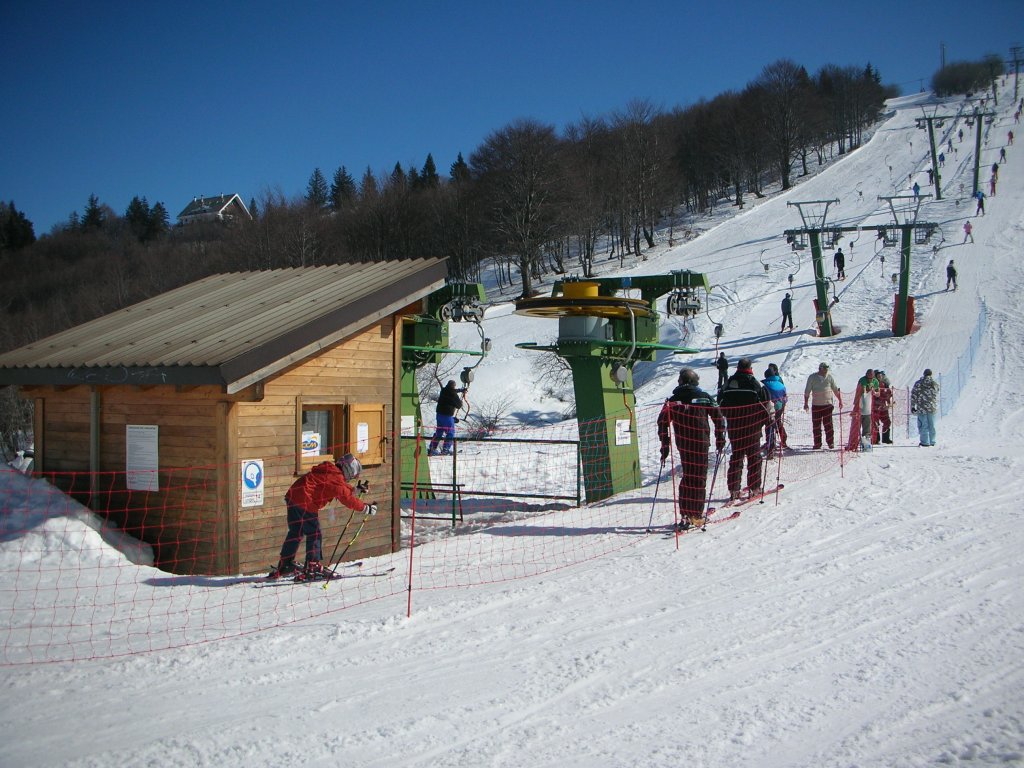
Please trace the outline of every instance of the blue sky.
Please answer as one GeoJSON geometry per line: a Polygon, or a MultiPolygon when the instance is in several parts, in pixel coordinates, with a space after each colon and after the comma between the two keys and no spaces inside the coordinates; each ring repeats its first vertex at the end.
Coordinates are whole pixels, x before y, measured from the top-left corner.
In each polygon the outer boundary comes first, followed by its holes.
{"type": "Polygon", "coordinates": [[[268,2],[86,3],[2,0],[0,59],[0,200],[13,201],[42,234],[84,206],[91,193],[122,215],[133,195],[163,202],[173,218],[194,196],[238,192],[246,203],[270,191],[298,197],[316,166],[329,178],[343,164],[358,179],[366,169],[389,174],[396,162],[420,168],[429,152],[443,174],[461,151],[467,159],[490,133],[523,116],[561,127],[584,116],[607,116],[641,98],[668,110],[747,85],[766,64],[787,56],[813,73],[821,64],[875,65],[884,81],[914,92],[937,70],[944,41],[947,61],[974,60],[989,52],[1008,57],[1011,44],[1024,43],[1024,4],[1021,0],[857,2],[633,0],[477,2],[268,2]]]}

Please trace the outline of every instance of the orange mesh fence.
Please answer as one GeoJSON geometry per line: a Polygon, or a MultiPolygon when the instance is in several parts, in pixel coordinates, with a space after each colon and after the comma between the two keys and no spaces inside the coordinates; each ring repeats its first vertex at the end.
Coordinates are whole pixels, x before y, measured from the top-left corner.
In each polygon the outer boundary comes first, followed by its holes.
{"type": "MultiPolygon", "coordinates": [[[[263,575],[276,560],[287,526],[283,499],[267,497],[258,513],[240,507],[238,521],[225,521],[221,506],[239,487],[222,488],[218,477],[235,476],[215,466],[159,470],[158,491],[129,490],[125,472],[63,473],[34,479],[12,471],[0,472],[0,665],[104,658],[177,648],[255,632],[389,598],[379,610],[390,614],[413,609],[415,591],[464,587],[536,576],[637,546],[649,530],[671,531],[681,514],[727,505],[731,490],[746,488],[756,464],[765,489],[839,471],[853,455],[846,450],[854,414],[834,413],[836,451],[813,451],[810,415],[790,404],[781,415],[786,442],[764,422],[743,425],[743,415],[721,411],[726,424],[732,423],[716,473],[716,427],[709,421],[708,439],[669,422],[669,449],[664,464],[658,422],[663,406],[637,408],[629,434],[599,425],[583,425],[635,444],[640,467],[608,461],[581,441],[576,423],[502,431],[479,440],[458,436],[453,456],[419,456],[429,488],[409,479],[405,498],[394,488],[401,545],[400,551],[337,565],[338,579],[322,583],[266,582],[263,575]],[[223,575],[223,563],[253,563],[243,574],[223,575]]],[[[386,513],[364,525],[362,515],[332,504],[320,513],[325,561],[334,550],[351,556],[389,527],[386,513]]],[[[889,415],[893,435],[908,434],[907,392],[897,389],[889,415]]],[[[266,473],[290,472],[294,457],[267,460],[266,473]]],[[[665,546],[682,547],[685,535],[665,538],[665,546]]]]}

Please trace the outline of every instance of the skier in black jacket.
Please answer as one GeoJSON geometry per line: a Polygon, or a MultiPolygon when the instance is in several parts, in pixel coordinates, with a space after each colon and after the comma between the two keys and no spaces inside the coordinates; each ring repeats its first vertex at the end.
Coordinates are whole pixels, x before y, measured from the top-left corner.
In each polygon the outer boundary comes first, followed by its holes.
{"type": "Polygon", "coordinates": [[[729,375],[728,370],[729,364],[724,352],[721,352],[715,363],[718,371],[718,378],[717,389],[721,389],[727,381],[729,375]]]}
{"type": "Polygon", "coordinates": [[[747,468],[747,481],[746,490],[749,495],[756,495],[762,492],[761,434],[764,427],[769,424],[772,416],[770,398],[764,387],[753,374],[751,360],[745,357],[738,360],[736,372],[729,378],[725,388],[719,393],[719,406],[727,422],[728,436],[732,446],[732,453],[727,472],[728,485],[732,499],[742,498],[741,484],[745,459],[747,468]]]}
{"type": "Polygon", "coordinates": [[[790,293],[786,293],[784,298],[781,302],[782,320],[782,325],[780,329],[780,333],[784,332],[788,323],[789,330],[792,331],[794,327],[793,325],[792,312],[792,301],[790,293]]]}
{"type": "Polygon", "coordinates": [[[683,368],[679,375],[679,385],[664,405],[657,419],[658,434],[661,446],[662,464],[669,457],[671,443],[669,428],[670,424],[683,468],[679,488],[679,504],[682,526],[702,525],[706,493],[708,462],[708,452],[710,445],[710,425],[714,424],[717,453],[724,451],[726,435],[724,420],[712,397],[698,387],[699,375],[691,368],[683,368]]]}
{"type": "Polygon", "coordinates": [[[465,392],[465,388],[457,389],[455,380],[449,380],[439,395],[436,410],[436,428],[428,449],[428,455],[433,456],[438,454],[438,444],[444,439],[441,455],[451,455],[455,436],[455,413],[462,408],[463,403],[459,395],[465,392]]]}

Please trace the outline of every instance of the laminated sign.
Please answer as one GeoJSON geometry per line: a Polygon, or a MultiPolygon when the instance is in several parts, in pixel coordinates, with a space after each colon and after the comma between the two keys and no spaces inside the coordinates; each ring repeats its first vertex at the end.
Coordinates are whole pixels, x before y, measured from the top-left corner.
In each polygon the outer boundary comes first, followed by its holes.
{"type": "Polygon", "coordinates": [[[241,507],[261,506],[264,501],[264,468],[262,459],[242,460],[241,467],[241,507]]]}

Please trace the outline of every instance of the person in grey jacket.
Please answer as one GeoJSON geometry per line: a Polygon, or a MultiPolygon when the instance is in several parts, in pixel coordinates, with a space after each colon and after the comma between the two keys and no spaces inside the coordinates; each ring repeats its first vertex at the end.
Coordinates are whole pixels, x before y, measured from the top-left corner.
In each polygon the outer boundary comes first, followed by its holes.
{"type": "Polygon", "coordinates": [[[815,449],[820,449],[822,445],[822,432],[824,432],[825,442],[830,449],[834,448],[833,395],[837,400],[841,410],[842,400],[841,393],[834,379],[830,373],[828,364],[822,362],[819,366],[818,372],[810,375],[805,386],[804,401],[804,410],[809,410],[809,400],[812,420],[812,435],[815,449]]]}
{"type": "Polygon", "coordinates": [[[911,412],[917,415],[918,428],[920,439],[920,446],[927,447],[934,446],[936,437],[935,426],[935,415],[937,411],[940,386],[938,382],[933,378],[931,369],[925,369],[922,377],[913,385],[910,396],[911,412]]]}

